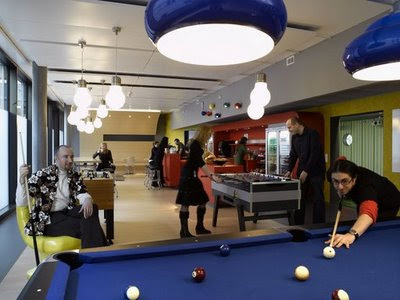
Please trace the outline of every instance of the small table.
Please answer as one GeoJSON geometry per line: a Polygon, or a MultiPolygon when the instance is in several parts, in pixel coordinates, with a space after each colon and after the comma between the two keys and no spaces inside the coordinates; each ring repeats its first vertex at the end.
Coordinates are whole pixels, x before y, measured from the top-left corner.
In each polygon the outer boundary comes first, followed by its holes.
{"type": "Polygon", "coordinates": [[[91,179],[85,177],[83,181],[88,190],[88,193],[92,196],[93,202],[97,205],[99,210],[104,210],[104,217],[106,221],[106,234],[107,240],[111,242],[114,237],[114,189],[115,183],[113,178],[108,171],[108,178],[95,178],[91,179]]]}

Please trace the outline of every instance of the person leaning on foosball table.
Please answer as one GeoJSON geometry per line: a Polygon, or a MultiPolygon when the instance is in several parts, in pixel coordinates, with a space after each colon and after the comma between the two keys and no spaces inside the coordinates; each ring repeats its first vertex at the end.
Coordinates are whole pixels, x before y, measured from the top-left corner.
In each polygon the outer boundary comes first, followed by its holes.
{"type": "MultiPolygon", "coordinates": [[[[81,239],[82,248],[98,247],[107,245],[106,238],[99,222],[97,206],[92,203],[92,199],[87,190],[79,174],[73,170],[73,152],[71,147],[62,144],[57,150],[55,154],[55,164],[39,170],[28,179],[29,195],[35,199],[32,215],[25,227],[25,234],[32,234],[32,224],[36,224],[36,234],[50,236],[69,236],[81,239]]],[[[29,166],[25,165],[20,167],[20,178],[17,185],[16,202],[18,206],[27,206],[27,197],[24,186],[25,178],[29,173],[29,166]]]]}
{"type": "Polygon", "coordinates": [[[288,171],[285,175],[287,178],[293,176],[292,172],[298,159],[297,175],[301,184],[301,198],[300,209],[295,211],[294,219],[296,225],[300,225],[305,223],[306,199],[311,197],[313,205],[313,223],[325,223],[325,206],[323,188],[326,168],[323,150],[319,135],[316,130],[306,127],[300,119],[293,117],[287,120],[286,125],[291,135],[291,148],[289,158],[289,164],[288,171]]]}
{"type": "Polygon", "coordinates": [[[343,245],[348,248],[371,226],[377,221],[396,217],[400,207],[400,192],[394,184],[385,177],[381,176],[374,172],[365,168],[356,165],[342,156],[338,158],[327,174],[328,180],[334,187],[340,198],[350,199],[357,204],[358,218],[347,234],[335,234],[332,247],[340,247],[343,245]]]}

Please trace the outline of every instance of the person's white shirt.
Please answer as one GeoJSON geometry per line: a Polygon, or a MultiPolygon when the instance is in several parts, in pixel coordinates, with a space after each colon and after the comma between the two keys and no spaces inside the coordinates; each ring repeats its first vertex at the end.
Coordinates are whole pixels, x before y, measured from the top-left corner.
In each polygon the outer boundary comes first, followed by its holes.
{"type": "MultiPolygon", "coordinates": [[[[67,171],[58,170],[58,181],[56,185],[57,188],[55,198],[52,206],[51,211],[61,211],[67,207],[70,200],[70,195],[68,183],[67,178],[67,171]]],[[[27,196],[25,190],[24,184],[20,184],[20,181],[17,185],[16,196],[16,206],[27,206],[27,196]]],[[[92,201],[90,194],[86,193],[82,193],[77,195],[80,204],[82,204],[86,201],[92,201]]]]}

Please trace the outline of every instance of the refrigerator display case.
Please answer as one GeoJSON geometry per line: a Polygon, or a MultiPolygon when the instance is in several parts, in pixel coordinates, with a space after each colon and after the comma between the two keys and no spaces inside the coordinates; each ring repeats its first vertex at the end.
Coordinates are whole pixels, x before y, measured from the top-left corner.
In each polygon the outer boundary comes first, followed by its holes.
{"type": "Polygon", "coordinates": [[[278,125],[273,125],[269,126],[266,130],[266,158],[265,173],[271,175],[284,175],[288,170],[289,159],[291,138],[288,130],[284,124],[280,124],[278,125]]]}

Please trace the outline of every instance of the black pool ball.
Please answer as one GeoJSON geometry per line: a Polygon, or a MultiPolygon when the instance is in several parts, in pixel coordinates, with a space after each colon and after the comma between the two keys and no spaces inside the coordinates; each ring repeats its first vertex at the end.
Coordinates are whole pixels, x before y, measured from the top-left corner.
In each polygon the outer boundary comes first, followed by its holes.
{"type": "Polygon", "coordinates": [[[332,292],[332,296],[331,299],[334,300],[348,300],[350,299],[349,296],[346,291],[345,291],[341,289],[337,289],[332,292]]]}
{"type": "Polygon", "coordinates": [[[206,273],[204,269],[204,268],[201,267],[197,267],[193,270],[192,275],[193,279],[197,282],[200,282],[204,280],[206,273]]]}
{"type": "Polygon", "coordinates": [[[219,249],[220,251],[220,255],[225,257],[229,255],[230,253],[230,249],[229,245],[225,244],[224,244],[222,245],[221,245],[219,249]]]}

